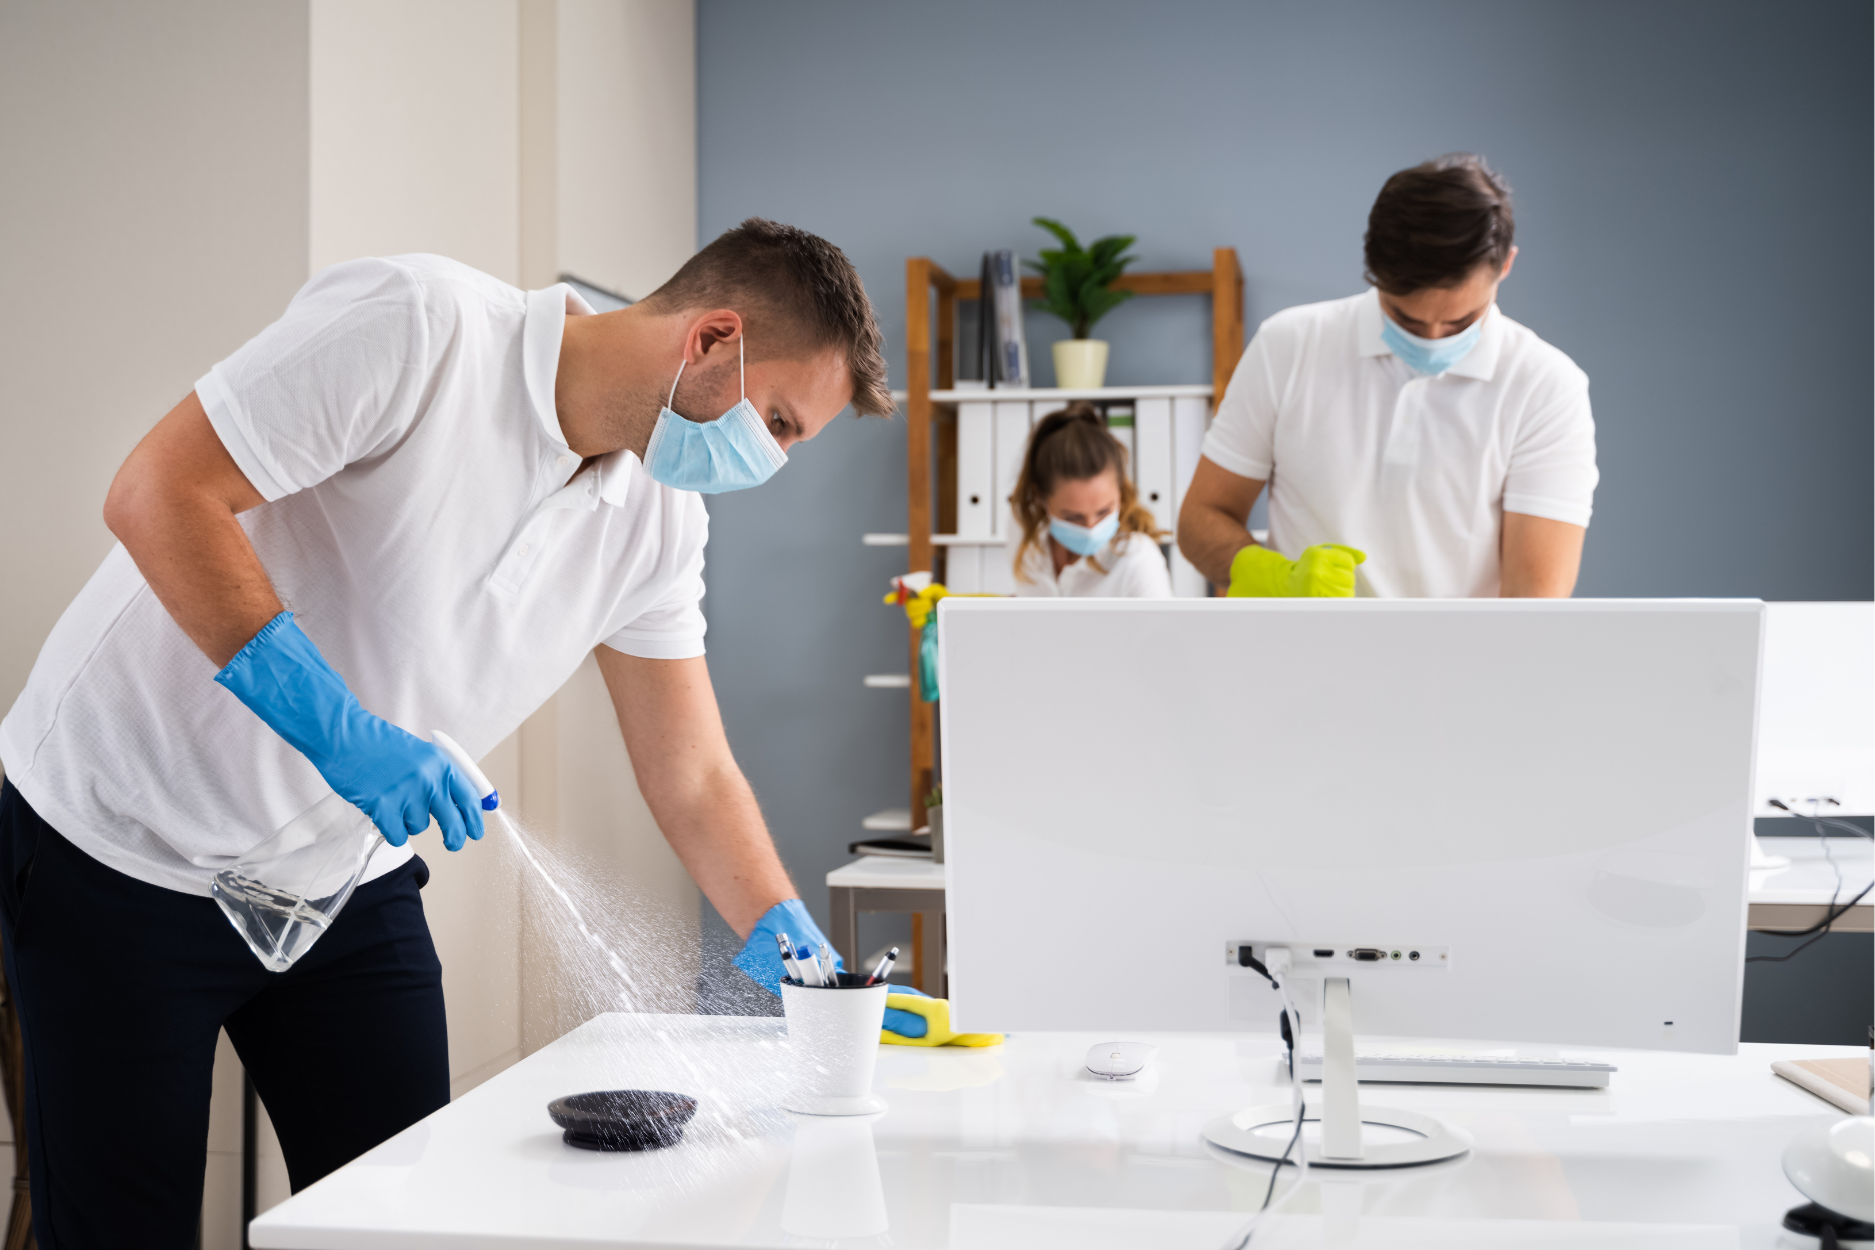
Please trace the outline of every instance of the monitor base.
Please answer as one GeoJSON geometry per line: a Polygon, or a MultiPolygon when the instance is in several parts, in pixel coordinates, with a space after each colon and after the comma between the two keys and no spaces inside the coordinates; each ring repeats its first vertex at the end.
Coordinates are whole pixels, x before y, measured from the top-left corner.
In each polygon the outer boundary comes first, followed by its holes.
{"type": "MultiPolygon", "coordinates": [[[[1307,1125],[1321,1123],[1315,1115],[1305,1115],[1305,1134],[1301,1146],[1310,1167],[1376,1169],[1415,1166],[1443,1161],[1467,1152],[1473,1143],[1470,1135],[1435,1118],[1410,1111],[1373,1107],[1361,1108],[1362,1145],[1360,1158],[1324,1156],[1319,1143],[1307,1140],[1307,1125]],[[1396,1140],[1366,1140],[1385,1136],[1396,1140]]],[[[1273,1163],[1283,1156],[1293,1130],[1294,1112],[1292,1104],[1280,1103],[1248,1108],[1210,1121],[1201,1131],[1204,1138],[1220,1148],[1273,1163]]]]}
{"type": "MultiPolygon", "coordinates": [[[[1318,1142],[1309,1142],[1306,1127],[1311,1118],[1305,1105],[1303,1139],[1298,1145],[1309,1165],[1347,1169],[1403,1167],[1439,1162],[1467,1152],[1473,1143],[1469,1134],[1432,1117],[1413,1112],[1361,1106],[1356,1073],[1350,981],[1345,977],[1325,977],[1322,981],[1323,1057],[1321,1067],[1322,1097],[1313,1119],[1319,1129],[1318,1142]]],[[[1221,1148],[1271,1161],[1281,1160],[1292,1136],[1296,1112],[1293,1104],[1273,1104],[1251,1108],[1210,1121],[1202,1131],[1205,1138],[1221,1148]],[[1278,1125],[1275,1133],[1258,1131],[1278,1125]]],[[[1291,1063],[1301,1038],[1291,1038],[1291,1063]]]]}

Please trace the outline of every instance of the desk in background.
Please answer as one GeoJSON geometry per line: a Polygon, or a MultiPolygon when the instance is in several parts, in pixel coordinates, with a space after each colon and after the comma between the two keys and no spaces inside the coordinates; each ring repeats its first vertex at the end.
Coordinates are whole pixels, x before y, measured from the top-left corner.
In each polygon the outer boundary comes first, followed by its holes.
{"type": "Polygon", "coordinates": [[[858,914],[862,912],[911,913],[920,919],[917,958],[912,969],[915,987],[934,997],[946,997],[945,904],[945,868],[929,859],[868,856],[826,874],[830,900],[831,942],[846,959],[848,968],[857,968],[868,953],[858,950],[858,914]]]}
{"type": "MultiPolygon", "coordinates": [[[[826,874],[831,916],[830,940],[853,967],[867,954],[858,950],[857,916],[861,912],[907,912],[923,916],[924,960],[915,969],[917,987],[935,996],[945,996],[941,978],[945,967],[944,866],[925,859],[863,857],[826,874]]],[[[1836,880],[1824,853],[1824,839],[1814,837],[1781,837],[1766,841],[1767,849],[1792,860],[1788,867],[1751,873],[1747,929],[1768,932],[1803,930],[1823,920],[1836,880]]],[[[1875,876],[1875,844],[1863,838],[1829,838],[1829,849],[1843,872],[1839,901],[1848,901],[1875,876]]],[[[1832,928],[1839,933],[1875,933],[1874,894],[1841,917],[1832,928]]]]}
{"type": "MultiPolygon", "coordinates": [[[[780,1019],[605,1015],[572,1032],[254,1221],[252,1245],[273,1250],[441,1250],[546,1244],[600,1248],[835,1244],[922,1250],[1044,1250],[1086,1246],[1215,1250],[1261,1201],[1268,1171],[1208,1148],[1198,1130],[1215,1113],[1288,1098],[1273,1036],[1141,1035],[1161,1048],[1156,1067],[1137,1083],[1101,1083],[1080,1073],[1092,1035],[1024,1034],[995,1049],[959,1051],[882,1047],[874,1089],[890,1106],[880,1117],[795,1117],[775,1106],[790,1060],[780,1019]],[[544,1107],[559,1095],[627,1085],[693,1092],[710,1112],[675,1149],[641,1154],[593,1154],[564,1146],[544,1107]]],[[[1780,1172],[1782,1149],[1805,1126],[1839,1120],[1841,1112],[1769,1072],[1773,1059],[1862,1055],[1856,1048],[1745,1045],[1736,1057],[1600,1051],[1620,1068],[1609,1090],[1384,1086],[1385,1102],[1447,1118],[1474,1134],[1475,1150],[1449,1164],[1354,1177],[1320,1170],[1284,1204],[1257,1248],[1333,1243],[1770,1250],[1783,1212],[1803,1200],[1780,1172]]]]}
{"type": "MultiPolygon", "coordinates": [[[[1840,903],[1847,902],[1875,878],[1875,842],[1863,838],[1829,837],[1827,858],[1823,837],[1785,837],[1763,840],[1767,852],[1791,860],[1787,867],[1752,872],[1749,887],[1748,930],[1769,932],[1806,930],[1825,919],[1833,893],[1840,903]],[[1841,873],[1840,891],[1836,886],[1836,874],[1827,859],[1833,857],[1841,873]]],[[[1832,933],[1875,933],[1875,892],[1834,922],[1832,933]]]]}

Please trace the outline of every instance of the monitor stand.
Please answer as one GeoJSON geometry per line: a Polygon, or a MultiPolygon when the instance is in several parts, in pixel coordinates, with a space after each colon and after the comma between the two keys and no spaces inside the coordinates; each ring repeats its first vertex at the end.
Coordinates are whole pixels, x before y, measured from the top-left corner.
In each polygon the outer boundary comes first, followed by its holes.
{"type": "MultiPolygon", "coordinates": [[[[1298,1148],[1305,1152],[1309,1166],[1344,1168],[1390,1168],[1440,1162],[1470,1150],[1471,1135],[1432,1117],[1410,1111],[1362,1106],[1355,1072],[1350,983],[1346,977],[1327,977],[1322,980],[1323,1067],[1321,1104],[1305,1110],[1305,1130],[1298,1148]],[[1319,1140],[1310,1142],[1306,1124],[1319,1124],[1319,1140]]],[[[1204,1138],[1224,1149],[1273,1162],[1282,1157],[1293,1132],[1294,1106],[1286,1102],[1253,1107],[1211,1120],[1202,1131],[1204,1138]]]]}

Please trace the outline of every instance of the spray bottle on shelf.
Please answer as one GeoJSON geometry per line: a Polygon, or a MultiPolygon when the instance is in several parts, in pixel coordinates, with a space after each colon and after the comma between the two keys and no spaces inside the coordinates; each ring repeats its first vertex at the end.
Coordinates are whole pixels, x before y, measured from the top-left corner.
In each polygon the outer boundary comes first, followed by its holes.
{"type": "MultiPolygon", "coordinates": [[[[306,952],[337,916],[362,878],[374,852],[386,844],[378,828],[364,812],[336,793],[330,793],[211,879],[211,895],[265,968],[283,972],[306,952]]],[[[485,811],[494,811],[499,806],[499,794],[462,748],[441,731],[433,731],[432,739],[475,790],[485,811]]]]}

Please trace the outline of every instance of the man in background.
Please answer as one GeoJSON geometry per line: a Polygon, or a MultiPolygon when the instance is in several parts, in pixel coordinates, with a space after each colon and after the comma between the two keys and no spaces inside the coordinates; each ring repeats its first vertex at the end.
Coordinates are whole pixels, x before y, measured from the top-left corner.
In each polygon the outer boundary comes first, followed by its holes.
{"type": "Polygon", "coordinates": [[[1219,406],[1179,516],[1177,541],[1186,558],[1231,596],[1568,597],[1574,588],[1598,474],[1587,377],[1567,356],[1497,309],[1497,291],[1516,259],[1510,190],[1481,157],[1457,153],[1396,173],[1384,185],[1371,211],[1365,241],[1366,293],[1285,310],[1264,321],[1246,350],[1219,406]],[[1246,528],[1251,509],[1266,488],[1270,491],[1268,545],[1256,543],[1246,528]]]}

